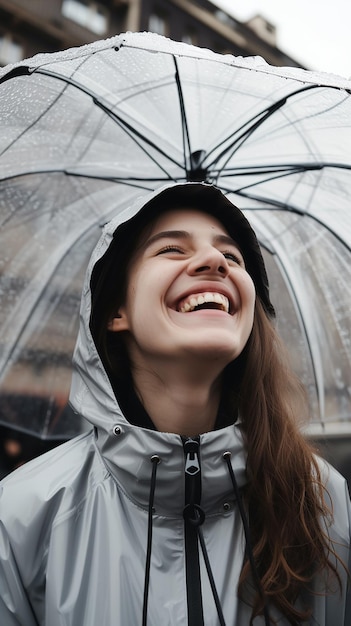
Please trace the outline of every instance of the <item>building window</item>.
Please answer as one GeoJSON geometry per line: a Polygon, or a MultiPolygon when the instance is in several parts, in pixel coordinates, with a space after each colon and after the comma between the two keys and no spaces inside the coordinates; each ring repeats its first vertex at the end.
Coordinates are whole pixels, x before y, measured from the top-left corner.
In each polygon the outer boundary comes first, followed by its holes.
{"type": "Polygon", "coordinates": [[[237,25],[235,19],[233,18],[225,12],[219,9],[214,12],[215,17],[222,23],[227,25],[232,28],[236,29],[237,25]]]}
{"type": "Polygon", "coordinates": [[[194,29],[190,27],[185,29],[185,31],[182,36],[182,42],[193,45],[197,45],[198,44],[198,40],[197,35],[194,29]]]}
{"type": "Polygon", "coordinates": [[[168,33],[168,27],[167,20],[165,14],[161,12],[156,12],[151,13],[149,17],[149,23],[148,27],[149,31],[162,35],[166,36],[168,33]]]}
{"type": "Polygon", "coordinates": [[[0,33],[0,65],[5,65],[15,63],[23,59],[23,48],[21,44],[9,34],[4,34],[0,33]]]}
{"type": "Polygon", "coordinates": [[[108,17],[107,10],[97,3],[89,0],[63,0],[62,5],[62,12],[63,16],[75,22],[81,26],[93,32],[98,35],[102,35],[106,34],[108,27],[108,17]]]}

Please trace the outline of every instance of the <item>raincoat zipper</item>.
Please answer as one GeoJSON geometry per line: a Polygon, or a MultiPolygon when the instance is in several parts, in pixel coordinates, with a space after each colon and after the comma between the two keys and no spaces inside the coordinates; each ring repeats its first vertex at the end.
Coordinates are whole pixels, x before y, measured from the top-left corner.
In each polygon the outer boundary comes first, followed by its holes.
{"type": "Polygon", "coordinates": [[[196,507],[200,505],[201,499],[201,471],[199,451],[199,437],[191,438],[183,438],[183,443],[185,458],[185,495],[184,518],[185,551],[186,571],[187,604],[188,610],[188,626],[204,626],[200,570],[198,533],[196,522],[198,513],[196,507]]]}

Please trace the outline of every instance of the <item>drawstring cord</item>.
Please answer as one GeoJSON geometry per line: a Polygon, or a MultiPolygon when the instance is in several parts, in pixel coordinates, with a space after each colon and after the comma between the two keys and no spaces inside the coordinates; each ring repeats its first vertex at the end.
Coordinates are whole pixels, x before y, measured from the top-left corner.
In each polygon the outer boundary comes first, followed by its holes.
{"type": "Polygon", "coordinates": [[[209,581],[215,604],[217,611],[220,626],[226,626],[222,610],[211,567],[205,543],[201,526],[205,520],[205,513],[199,504],[189,504],[184,509],[183,515],[185,520],[190,524],[196,528],[202,553],[204,560],[209,581]]]}
{"type": "Polygon", "coordinates": [[[201,548],[206,568],[211,588],[218,615],[220,626],[226,626],[218,594],[215,584],[211,568],[205,543],[201,526],[198,526],[198,534],[201,548]]]}
{"type": "Polygon", "coordinates": [[[247,551],[252,573],[258,593],[259,593],[263,602],[263,613],[265,621],[265,626],[270,626],[270,620],[269,613],[261,583],[260,577],[259,577],[253,553],[250,535],[250,532],[248,520],[243,503],[242,498],[236,479],[231,462],[231,451],[227,451],[223,453],[223,458],[227,465],[230,476],[233,486],[233,488],[243,525],[247,551]]]}
{"type": "MultiPolygon", "coordinates": [[[[270,626],[270,619],[269,614],[253,554],[248,521],[240,492],[231,463],[231,451],[223,452],[223,458],[227,465],[233,488],[243,525],[247,552],[256,587],[263,601],[264,605],[263,613],[264,613],[265,626],[270,626]]],[[[157,467],[160,462],[160,456],[154,455],[150,458],[152,465],[152,471],[150,485],[148,512],[148,523],[147,546],[145,570],[144,591],[142,617],[142,626],[147,626],[147,617],[152,545],[153,519],[153,509],[156,481],[157,467]]],[[[184,512],[184,516],[190,524],[196,527],[210,585],[216,607],[219,620],[221,626],[226,626],[219,598],[209,560],[201,526],[206,518],[203,509],[198,505],[186,505],[184,512]]]]}
{"type": "Polygon", "coordinates": [[[149,590],[150,572],[151,560],[153,521],[153,511],[154,497],[156,482],[157,467],[160,462],[160,458],[158,455],[154,455],[150,458],[152,465],[152,471],[150,485],[150,489],[148,511],[148,522],[147,547],[145,569],[144,592],[142,618],[142,626],[147,626],[147,620],[148,598],[149,590]]]}

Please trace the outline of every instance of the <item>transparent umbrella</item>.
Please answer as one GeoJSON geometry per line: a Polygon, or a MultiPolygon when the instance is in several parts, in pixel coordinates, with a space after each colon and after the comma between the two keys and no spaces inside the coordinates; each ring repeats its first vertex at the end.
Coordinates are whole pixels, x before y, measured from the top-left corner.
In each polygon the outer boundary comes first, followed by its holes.
{"type": "Polygon", "coordinates": [[[0,422],[37,434],[41,438],[71,436],[82,428],[67,406],[72,352],[76,336],[81,285],[90,252],[98,238],[102,224],[136,198],[168,181],[204,180],[219,186],[248,216],[264,249],[280,331],[288,346],[293,364],[308,389],[313,423],[320,426],[351,421],[350,277],[351,219],[351,83],[338,77],[295,69],[270,67],[260,58],[237,58],[171,41],[157,35],[134,33],[59,53],[40,55],[0,71],[0,422]]]}

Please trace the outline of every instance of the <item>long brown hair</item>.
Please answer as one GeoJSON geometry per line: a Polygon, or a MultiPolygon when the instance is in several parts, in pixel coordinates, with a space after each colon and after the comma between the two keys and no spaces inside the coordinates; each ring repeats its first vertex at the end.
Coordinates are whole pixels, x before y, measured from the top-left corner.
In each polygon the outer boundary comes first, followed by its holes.
{"type": "MultiPolygon", "coordinates": [[[[305,393],[301,384],[290,368],[286,351],[272,323],[267,317],[257,297],[253,330],[245,350],[245,364],[239,392],[239,407],[247,449],[248,486],[245,495],[249,516],[254,557],[257,564],[264,596],[276,606],[293,626],[310,617],[311,609],[299,610],[294,606],[301,593],[312,587],[312,580],[317,572],[323,571],[340,586],[340,578],[335,564],[338,560],[326,533],[324,524],[332,519],[332,513],[325,501],[325,491],[314,449],[303,436],[298,422],[306,411],[305,393]]],[[[241,574],[239,589],[244,595],[250,580],[250,566],[246,561],[241,574]]],[[[263,600],[259,593],[255,595],[251,622],[263,609],[263,600]]]]}

